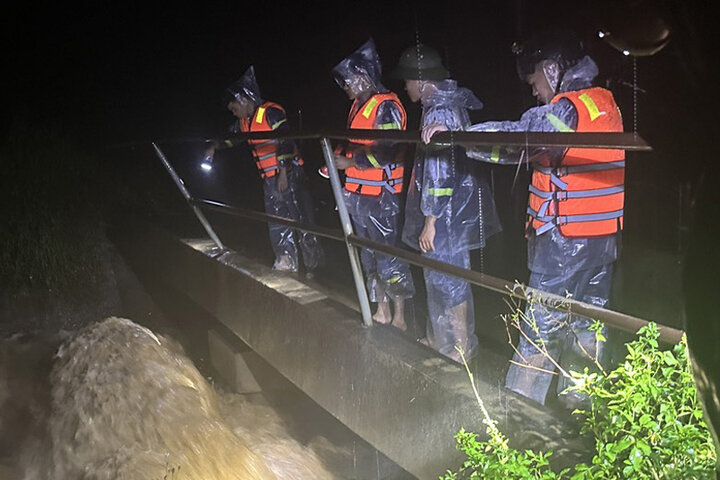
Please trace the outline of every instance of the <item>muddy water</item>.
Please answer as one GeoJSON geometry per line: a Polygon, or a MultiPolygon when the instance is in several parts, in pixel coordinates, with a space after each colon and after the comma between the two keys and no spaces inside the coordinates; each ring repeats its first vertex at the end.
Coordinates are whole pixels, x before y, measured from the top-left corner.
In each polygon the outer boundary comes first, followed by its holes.
{"type": "Polygon", "coordinates": [[[172,479],[185,480],[347,478],[351,476],[328,468],[328,458],[339,464],[355,461],[347,450],[336,446],[323,436],[315,435],[300,442],[289,436],[287,426],[281,416],[260,397],[245,397],[214,390],[176,343],[128,320],[112,318],[88,327],[78,333],[31,340],[18,337],[0,340],[0,479],[98,479],[172,479]]]}
{"type": "Polygon", "coordinates": [[[341,478],[328,470],[320,454],[327,458],[329,454],[341,458],[346,454],[323,437],[314,437],[305,446],[288,436],[287,425],[272,407],[250,400],[238,395],[224,393],[219,395],[219,401],[222,417],[237,435],[244,440],[250,449],[262,458],[279,480],[301,479],[328,479],[341,478]]]}

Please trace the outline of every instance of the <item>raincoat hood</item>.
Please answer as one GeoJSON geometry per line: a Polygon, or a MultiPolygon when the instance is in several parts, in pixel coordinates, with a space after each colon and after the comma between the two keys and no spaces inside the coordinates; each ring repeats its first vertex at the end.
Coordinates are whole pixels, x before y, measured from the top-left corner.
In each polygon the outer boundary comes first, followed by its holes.
{"type": "Polygon", "coordinates": [[[347,57],[338,63],[333,69],[333,75],[337,83],[342,87],[349,85],[353,85],[362,90],[371,90],[378,91],[385,90],[381,83],[382,69],[379,56],[372,38],[371,38],[347,57]]]}
{"type": "Polygon", "coordinates": [[[458,86],[455,80],[449,79],[432,83],[436,86],[436,89],[432,94],[422,100],[423,107],[443,106],[455,109],[479,110],[483,108],[483,103],[477,98],[473,92],[466,88],[458,86]]]}
{"type": "Polygon", "coordinates": [[[587,55],[582,58],[574,65],[567,70],[562,77],[558,93],[561,93],[583,89],[592,86],[594,80],[597,76],[599,72],[597,64],[587,55]]]}
{"type": "Polygon", "coordinates": [[[231,99],[239,100],[243,97],[252,101],[255,105],[259,105],[263,103],[259,87],[256,80],[254,66],[251,65],[239,79],[237,80],[226,89],[226,93],[230,95],[231,99]]]}

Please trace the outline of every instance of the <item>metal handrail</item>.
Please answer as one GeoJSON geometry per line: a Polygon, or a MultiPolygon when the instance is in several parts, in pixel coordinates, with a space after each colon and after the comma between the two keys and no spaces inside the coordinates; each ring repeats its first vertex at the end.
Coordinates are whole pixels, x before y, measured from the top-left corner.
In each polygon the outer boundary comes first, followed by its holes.
{"type": "MultiPolygon", "coordinates": [[[[359,263],[357,247],[375,250],[404,260],[414,265],[439,271],[462,279],[472,284],[522,300],[531,299],[551,308],[596,319],[616,328],[633,333],[650,322],[636,317],[528,287],[516,282],[511,282],[492,276],[435,260],[395,247],[382,244],[354,235],[348,213],[344,207],[340,184],[329,139],[365,139],[417,143],[421,142],[418,132],[365,130],[349,129],[319,133],[260,132],[247,134],[234,134],[224,139],[244,140],[253,139],[319,139],[330,171],[331,181],[343,230],[342,232],[281,217],[238,207],[207,199],[197,199],[191,196],[181,180],[155,142],[152,145],[163,164],[211,237],[220,248],[224,247],[200,209],[204,208],[259,221],[278,223],[334,240],[346,242],[364,323],[368,326],[372,324],[367,296],[359,263]]],[[[611,148],[640,151],[653,150],[644,140],[635,134],[615,133],[556,133],[522,132],[442,132],[434,135],[432,144],[441,146],[456,145],[494,146],[498,145],[522,147],[539,146],[597,148],[611,148]]],[[[661,341],[677,343],[682,337],[684,331],[658,324],[661,341]]],[[[235,146],[233,141],[221,142],[207,140],[219,146],[235,146]]]]}
{"type": "Polygon", "coordinates": [[[360,254],[357,248],[349,242],[349,237],[354,233],[353,226],[345,201],[332,147],[328,138],[322,138],[320,143],[327,167],[332,190],[336,203],[338,214],[345,239],[346,247],[360,307],[363,323],[368,327],[373,326],[372,313],[370,307],[370,303],[365,283],[361,266],[360,254]]]}
{"type": "MultiPolygon", "coordinates": [[[[160,148],[153,141],[152,146],[164,167],[185,199],[189,204],[193,197],[188,190],[180,176],[176,172],[160,148]]],[[[217,235],[212,227],[200,209],[196,205],[190,205],[199,221],[213,241],[221,251],[225,251],[225,246],[217,235]]]]}
{"type": "MultiPolygon", "coordinates": [[[[430,145],[446,147],[450,145],[466,146],[551,147],[565,147],[619,149],[630,151],[653,151],[652,147],[641,137],[635,133],[609,132],[438,132],[432,138],[430,145]]],[[[398,143],[424,143],[417,132],[393,130],[380,131],[376,130],[347,129],[310,132],[276,131],[245,133],[233,133],[221,138],[203,138],[199,137],[177,138],[169,138],[152,141],[137,141],[114,144],[111,148],[123,148],[165,144],[200,143],[215,144],[217,148],[228,148],[247,140],[265,139],[318,140],[325,138],[346,140],[356,139],[386,141],[398,143]]]]}
{"type": "Polygon", "coordinates": [[[266,213],[235,206],[212,200],[205,199],[192,198],[188,200],[191,205],[195,205],[206,209],[268,223],[276,223],[292,227],[296,229],[334,240],[344,242],[345,239],[341,231],[309,224],[266,213]]]}
{"type": "MultiPolygon", "coordinates": [[[[373,250],[396,257],[409,263],[424,268],[429,268],[461,279],[480,287],[522,300],[526,300],[530,297],[537,302],[554,309],[595,319],[620,330],[636,334],[638,329],[649,324],[647,320],[619,312],[529,287],[519,282],[513,282],[480,272],[463,268],[414,253],[401,248],[386,245],[355,235],[349,235],[347,241],[356,246],[373,250]]],[[[281,224],[337,241],[344,242],[345,238],[340,231],[321,227],[257,211],[242,208],[206,199],[192,199],[191,203],[206,209],[268,223],[272,222],[281,224]]],[[[680,341],[684,332],[678,329],[658,324],[661,341],[674,344],[680,341]]]]}
{"type": "MultiPolygon", "coordinates": [[[[606,324],[627,332],[636,333],[639,328],[648,325],[648,321],[630,315],[596,306],[570,298],[550,293],[526,286],[518,282],[512,282],[480,272],[467,269],[409,252],[401,248],[384,245],[352,234],[348,240],[354,245],[379,251],[424,268],[430,268],[462,279],[472,284],[516,298],[527,301],[529,297],[537,302],[555,309],[601,321],[606,324]]],[[[673,344],[681,341],[684,331],[658,324],[658,328],[661,340],[673,344]]]]}
{"type": "MultiPolygon", "coordinates": [[[[430,145],[446,147],[450,145],[466,146],[547,147],[564,147],[618,149],[633,151],[652,151],[652,147],[647,144],[644,139],[635,133],[607,132],[476,132],[465,131],[461,132],[438,132],[432,138],[430,145]]],[[[377,130],[348,129],[322,131],[315,133],[274,131],[246,133],[234,133],[220,139],[209,139],[205,141],[216,143],[218,147],[229,147],[246,140],[270,139],[290,139],[294,140],[309,139],[320,140],[324,138],[348,140],[353,139],[385,141],[397,143],[423,143],[418,132],[394,130],[377,130]]]]}

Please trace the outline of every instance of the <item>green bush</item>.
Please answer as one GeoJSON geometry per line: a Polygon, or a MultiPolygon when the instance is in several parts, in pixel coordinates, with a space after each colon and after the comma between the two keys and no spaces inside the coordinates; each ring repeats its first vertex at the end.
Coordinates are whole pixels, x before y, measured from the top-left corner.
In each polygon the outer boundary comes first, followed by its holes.
{"type": "Polygon", "coordinates": [[[657,341],[659,335],[657,325],[651,324],[639,330],[637,339],[627,344],[627,355],[624,363],[608,373],[570,373],[575,381],[570,388],[590,396],[591,408],[587,411],[574,411],[583,420],[583,431],[594,436],[596,451],[590,464],[580,464],[557,473],[550,469],[548,460],[553,452],[520,451],[509,447],[506,439],[497,429],[478,397],[485,419],[489,441],[480,441],[476,435],[462,430],[456,435],[457,448],[465,453],[467,459],[457,472],[449,472],[441,478],[447,480],[463,478],[492,480],[517,479],[541,479],[602,480],[619,479],[708,480],[715,479],[716,452],[699,403],[685,339],[671,350],[661,350],[657,341]]]}
{"type": "Polygon", "coordinates": [[[575,412],[584,417],[583,429],[595,437],[596,453],[590,466],[578,466],[576,479],[614,478],[693,479],[713,478],[716,454],[697,394],[685,338],[671,350],[660,350],[657,340],[659,336],[657,325],[651,324],[639,330],[637,339],[627,345],[626,361],[607,375],[593,374],[574,375],[579,381],[571,388],[590,395],[592,402],[591,410],[575,412]]]}
{"type": "Polygon", "coordinates": [[[445,480],[468,479],[492,479],[523,480],[530,479],[549,480],[565,478],[566,471],[557,474],[550,469],[548,459],[553,453],[537,453],[531,450],[520,451],[508,447],[507,441],[502,434],[488,432],[490,439],[485,442],[478,441],[476,434],[461,429],[455,437],[457,441],[457,447],[469,457],[458,472],[449,472],[441,478],[445,480]]]}

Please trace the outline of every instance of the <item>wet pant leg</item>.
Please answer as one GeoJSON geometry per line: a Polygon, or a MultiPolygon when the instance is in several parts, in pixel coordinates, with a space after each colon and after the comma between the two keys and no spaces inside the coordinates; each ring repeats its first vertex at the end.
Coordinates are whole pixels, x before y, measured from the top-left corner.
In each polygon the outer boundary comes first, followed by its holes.
{"type": "MultiPolygon", "coordinates": [[[[297,270],[298,264],[298,259],[297,246],[294,232],[292,228],[284,225],[269,222],[268,226],[271,245],[275,254],[276,262],[283,256],[287,256],[290,262],[289,267],[293,270],[297,270]]],[[[288,194],[289,189],[282,193],[277,191],[277,177],[272,177],[264,180],[263,185],[264,199],[265,209],[266,213],[286,218],[294,219],[294,215],[296,210],[293,205],[292,196],[288,194]]]]}
{"type": "MultiPolygon", "coordinates": [[[[593,320],[580,316],[572,316],[565,337],[560,359],[560,365],[567,372],[573,371],[582,372],[586,366],[592,371],[598,370],[588,356],[589,355],[598,360],[602,366],[605,359],[605,343],[597,341],[596,334],[589,330],[593,320]]],[[[605,307],[609,299],[613,264],[607,264],[594,269],[584,270],[579,281],[585,288],[578,298],[582,302],[601,307],[605,307]]],[[[560,397],[565,404],[574,408],[579,406],[586,401],[586,396],[575,392],[568,392],[560,397]]],[[[561,394],[569,385],[569,381],[562,376],[558,382],[557,393],[561,394]]],[[[606,327],[601,332],[606,339],[607,337],[606,327]]]]}
{"type": "MultiPolygon", "coordinates": [[[[396,257],[390,256],[377,252],[373,252],[377,268],[378,277],[386,294],[396,300],[413,298],[415,291],[414,285],[409,265],[396,257]]],[[[366,231],[369,239],[390,246],[397,246],[400,234],[399,215],[390,214],[383,216],[367,216],[366,231]]]]}
{"type": "MultiPolygon", "coordinates": [[[[552,362],[534,346],[542,339],[548,354],[563,366],[572,364],[572,369],[582,371],[585,366],[592,366],[592,361],[583,354],[577,340],[589,353],[594,354],[596,350],[602,355],[602,345],[595,346],[595,335],[588,330],[590,320],[576,316],[571,317],[568,313],[551,309],[534,302],[526,308],[525,313],[528,320],[536,324],[536,329],[524,321],[519,343],[506,377],[506,387],[538,402],[544,404],[552,379],[555,368],[552,362]]],[[[609,296],[612,265],[603,265],[586,269],[569,269],[569,273],[556,275],[532,272],[528,286],[564,297],[569,292],[573,298],[603,306],[607,303],[609,296]]],[[[567,385],[562,379],[559,384],[559,389],[564,389],[567,385]]]]}
{"type": "MultiPolygon", "coordinates": [[[[324,262],[324,252],[316,235],[309,232],[297,231],[300,248],[302,252],[303,262],[305,266],[308,270],[314,270],[324,262]]],[[[298,210],[297,217],[300,221],[315,225],[315,215],[312,198],[303,177],[300,173],[293,183],[293,192],[295,196],[295,204],[298,210]]]]}
{"type": "MultiPolygon", "coordinates": [[[[379,279],[377,272],[377,265],[374,252],[364,248],[360,248],[360,258],[363,271],[365,276],[368,293],[370,301],[375,302],[387,301],[384,289],[379,279]]],[[[367,226],[368,216],[356,214],[350,214],[355,234],[363,238],[370,238],[367,226]]]]}
{"type": "MultiPolygon", "coordinates": [[[[430,269],[423,270],[426,285],[429,320],[427,327],[427,334],[429,345],[445,356],[456,354],[455,345],[459,346],[464,350],[466,357],[470,357],[479,343],[475,334],[474,308],[471,288],[468,282],[446,274],[430,269]]],[[[423,256],[464,268],[470,269],[470,256],[468,250],[456,252],[428,252],[423,256]]]]}

